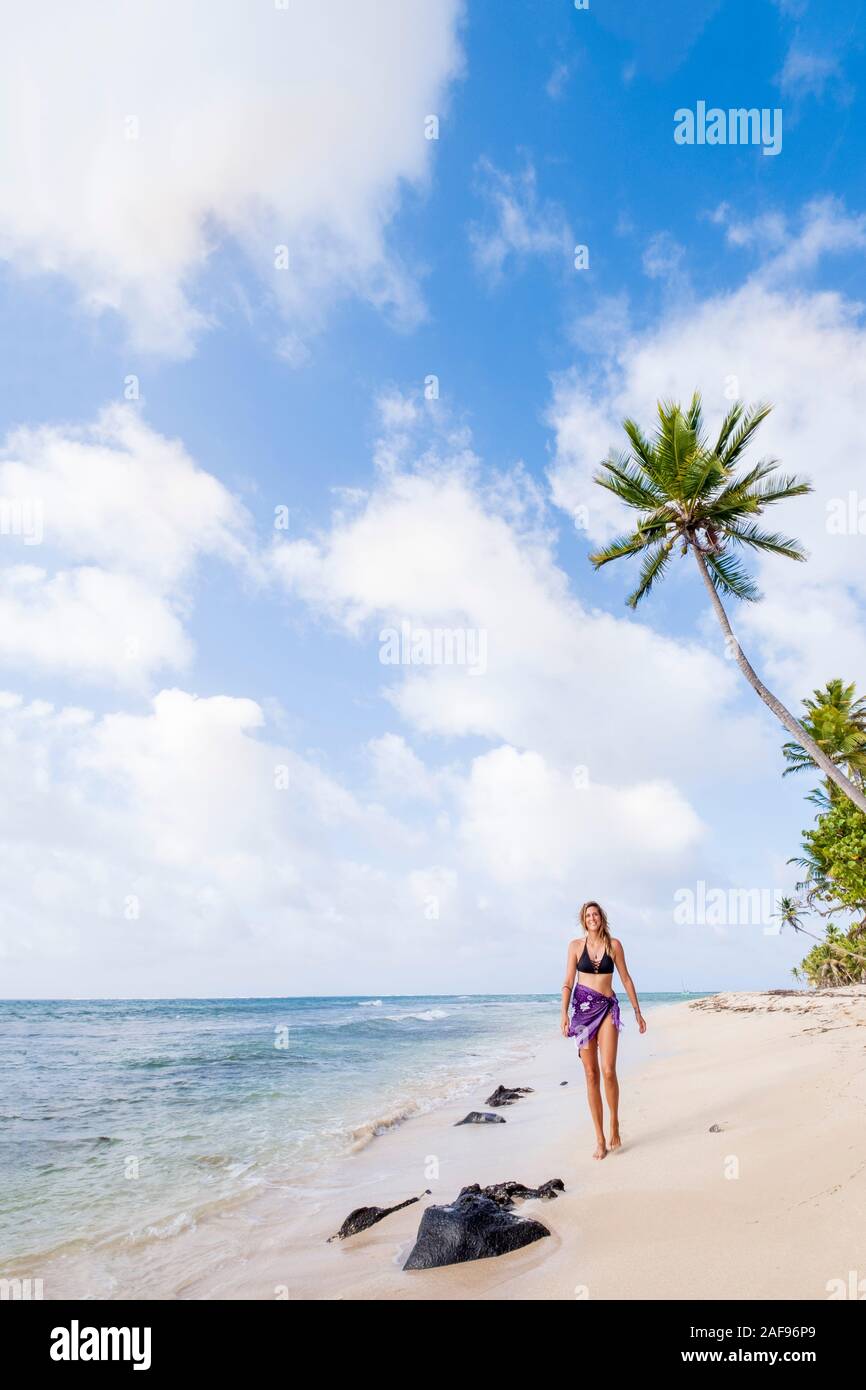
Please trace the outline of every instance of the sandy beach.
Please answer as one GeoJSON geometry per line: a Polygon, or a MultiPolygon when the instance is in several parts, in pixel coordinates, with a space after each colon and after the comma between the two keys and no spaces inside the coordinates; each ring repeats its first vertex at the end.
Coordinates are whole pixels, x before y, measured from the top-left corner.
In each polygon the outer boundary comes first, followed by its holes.
{"type": "Polygon", "coordinates": [[[532,1094],[504,1110],[506,1125],[453,1127],[470,1108],[484,1108],[482,1095],[410,1121],[347,1160],[328,1192],[319,1187],[315,1209],[292,1228],[269,1225],[240,1273],[194,1277],[177,1295],[188,1298],[231,1297],[314,1299],[827,1299],[832,1283],[863,1267],[863,1234],[866,1229],[866,1155],[863,1150],[866,1057],[866,986],[811,994],[726,994],[660,1007],[643,1039],[629,1026],[620,1047],[622,1149],[595,1161],[582,1077],[572,1043],[553,1038],[503,1084],[532,1086],[532,1094]],[[567,1189],[557,1199],[517,1202],[515,1210],[543,1221],[551,1236],[505,1256],[430,1271],[402,1272],[426,1203],[452,1201],[463,1185],[516,1179],[533,1186],[559,1176],[567,1189]],[[346,1241],[325,1243],[354,1206],[400,1202],[427,1187],[433,1194],[346,1241]]]}
{"type": "Polygon", "coordinates": [[[102,1241],[86,1234],[45,1254],[10,1262],[8,1276],[43,1279],[45,1298],[318,1300],[419,1299],[813,1299],[849,1296],[864,1272],[863,1240],[866,1229],[866,1156],[863,1145],[866,1092],[866,985],[813,994],[793,992],[723,994],[649,1006],[642,1037],[627,1006],[619,1046],[621,1148],[596,1161],[581,1064],[572,1040],[561,1037],[554,1007],[540,1037],[532,1031],[509,1049],[510,1059],[451,1097],[376,1134],[365,1126],[351,1150],[300,1176],[289,1163],[254,1196],[242,1192],[188,1213],[173,1203],[175,1215],[133,1237],[119,1230],[102,1241]],[[403,1270],[427,1205],[452,1203],[463,1187],[516,1181],[533,1188],[560,1178],[566,1189],[556,1197],[515,1201],[514,1212],[541,1222],[551,1234],[509,1254],[427,1270],[403,1270]],[[346,1240],[327,1241],[358,1206],[394,1206],[413,1196],[421,1199],[346,1240]],[[489,1110],[485,1100],[499,1084],[532,1090],[499,1112],[506,1124],[458,1124],[470,1110],[489,1110]]]}

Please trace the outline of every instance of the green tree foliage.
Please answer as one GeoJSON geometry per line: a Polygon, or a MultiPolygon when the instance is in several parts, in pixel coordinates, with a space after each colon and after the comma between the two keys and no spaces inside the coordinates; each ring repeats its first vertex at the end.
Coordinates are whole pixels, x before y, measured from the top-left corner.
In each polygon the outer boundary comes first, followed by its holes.
{"type": "Polygon", "coordinates": [[[798,967],[792,971],[794,978],[805,980],[808,985],[818,988],[862,983],[866,978],[866,922],[861,922],[851,927],[848,932],[843,932],[832,924],[828,925],[825,939],[814,946],[798,967]]]}
{"type": "MultiPolygon", "coordinates": [[[[800,721],[803,727],[837,766],[843,767],[851,778],[863,785],[866,780],[866,697],[857,697],[854,683],[846,684],[839,678],[828,681],[824,689],[814,691],[814,699],[803,700],[806,714],[800,721]]],[[[798,743],[788,742],[783,747],[783,753],[788,764],[784,775],[816,766],[814,760],[798,743]]]]}
{"type": "MultiPolygon", "coordinates": [[[[808,798],[821,808],[813,827],[803,833],[803,855],[794,861],[806,871],[798,889],[805,895],[802,900],[786,900],[781,918],[796,931],[805,931],[800,922],[802,906],[812,907],[823,917],[854,914],[858,920],[846,930],[828,923],[825,937],[816,944],[793,973],[813,985],[848,984],[866,980],[866,816],[828,780],[808,798]]],[[[857,697],[854,684],[846,685],[836,678],[804,702],[807,712],[803,724],[825,753],[862,786],[866,764],[866,700],[857,697]]],[[[816,766],[798,744],[788,743],[783,750],[789,765],[785,773],[816,766]]]]}
{"type": "Polygon", "coordinates": [[[835,797],[831,801],[828,809],[819,815],[814,829],[804,832],[803,840],[806,856],[803,862],[809,867],[807,880],[812,886],[813,895],[828,903],[837,903],[840,907],[866,913],[866,818],[847,798],[835,797]]]}

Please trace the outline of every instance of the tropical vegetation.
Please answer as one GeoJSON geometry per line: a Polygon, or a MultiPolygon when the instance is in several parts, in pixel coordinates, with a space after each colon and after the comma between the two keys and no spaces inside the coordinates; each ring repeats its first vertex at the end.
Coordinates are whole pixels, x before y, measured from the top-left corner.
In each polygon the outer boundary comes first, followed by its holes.
{"type": "MultiPolygon", "coordinates": [[[[803,931],[802,914],[807,909],[828,920],[824,935],[810,951],[794,974],[816,986],[866,981],[866,817],[828,778],[808,796],[819,809],[814,825],[803,833],[802,855],[793,860],[803,871],[803,880],[797,885],[798,899],[783,899],[781,917],[796,931],[803,931]],[[841,915],[855,919],[844,931],[829,919],[841,915]]],[[[829,756],[861,787],[866,783],[866,700],[857,697],[855,686],[834,678],[804,702],[806,713],[802,721],[829,756]]],[[[788,773],[815,766],[797,744],[787,743],[783,748],[788,773]]]]}

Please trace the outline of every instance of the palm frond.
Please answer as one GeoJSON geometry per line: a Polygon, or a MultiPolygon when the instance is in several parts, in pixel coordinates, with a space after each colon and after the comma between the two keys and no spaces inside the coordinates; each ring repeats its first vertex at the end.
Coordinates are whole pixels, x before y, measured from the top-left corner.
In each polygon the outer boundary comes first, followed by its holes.
{"type": "Polygon", "coordinates": [[[754,488],[753,493],[760,507],[772,504],[779,501],[807,494],[814,490],[811,483],[803,479],[799,479],[792,475],[783,475],[783,477],[772,482],[761,483],[754,488]]]}
{"type": "Polygon", "coordinates": [[[684,474],[682,481],[683,498],[692,503],[702,498],[711,498],[716,490],[727,477],[727,473],[717,454],[706,451],[697,451],[691,464],[684,474]]]}
{"type": "Polygon", "coordinates": [[[811,755],[806,752],[799,743],[792,741],[783,743],[782,752],[788,764],[781,775],[785,776],[808,769],[815,769],[815,763],[811,755]]]}
{"type": "Polygon", "coordinates": [[[735,524],[729,524],[726,529],[727,533],[737,544],[787,557],[794,560],[803,561],[807,558],[805,550],[798,540],[792,538],[761,531],[755,523],[745,526],[739,526],[735,524]]]}
{"type": "Polygon", "coordinates": [[[665,494],[652,480],[642,467],[632,462],[627,455],[620,455],[617,459],[611,458],[604,461],[599,472],[595,476],[595,481],[619,497],[626,505],[640,509],[657,507],[665,502],[665,494]]]}
{"type": "MultiPolygon", "coordinates": [[[[731,480],[713,499],[713,506],[724,508],[730,503],[738,503],[743,500],[756,502],[755,486],[765,478],[773,474],[779,465],[775,458],[768,458],[760,461],[748,472],[731,480]]],[[[726,469],[726,477],[731,475],[726,469]]]]}
{"type": "Polygon", "coordinates": [[[757,601],[760,597],[760,592],[750,575],[736,559],[729,554],[703,554],[715,588],[725,594],[746,601],[757,601]]]}
{"type": "Polygon", "coordinates": [[[700,443],[702,431],[702,398],[699,391],[695,390],[685,417],[688,428],[694,435],[700,443]]]}
{"type": "Polygon", "coordinates": [[[653,446],[649,439],[645,436],[639,425],[630,418],[623,420],[623,428],[629,440],[634,455],[655,483],[661,481],[656,477],[655,470],[656,464],[653,446]]]}
{"type": "Polygon", "coordinates": [[[637,554],[651,544],[651,539],[647,537],[641,531],[637,531],[628,536],[620,536],[602,548],[590,554],[589,559],[596,569],[614,560],[625,556],[637,554]]]}
{"type": "Polygon", "coordinates": [[[671,402],[660,402],[658,408],[660,424],[653,442],[653,450],[659,481],[672,499],[679,499],[682,495],[680,483],[682,470],[685,462],[690,459],[693,451],[693,437],[687,426],[679,406],[671,402]]]}
{"type": "Polygon", "coordinates": [[[721,456],[733,430],[745,411],[745,403],[739,400],[734,402],[722,423],[714,449],[714,453],[721,456]]]}
{"type": "Polygon", "coordinates": [[[758,403],[743,413],[734,432],[726,440],[718,451],[726,467],[730,468],[740,456],[756,431],[772,409],[772,405],[768,403],[758,403]]]}
{"type": "Polygon", "coordinates": [[[649,594],[656,580],[662,577],[669,561],[672,547],[675,542],[675,538],[667,542],[658,544],[646,555],[641,570],[638,586],[628,598],[627,603],[631,608],[635,608],[642,598],[649,594]]]}

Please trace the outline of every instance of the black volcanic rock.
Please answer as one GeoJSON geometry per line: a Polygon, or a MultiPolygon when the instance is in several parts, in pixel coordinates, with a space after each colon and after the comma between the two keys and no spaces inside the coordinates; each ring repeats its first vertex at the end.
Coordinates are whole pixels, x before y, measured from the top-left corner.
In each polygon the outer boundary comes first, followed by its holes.
{"type": "Polygon", "coordinates": [[[473,1111],[468,1113],[464,1119],[455,1123],[455,1127],[466,1124],[506,1123],[505,1118],[497,1115],[477,1111],[473,1111]]]}
{"type": "Polygon", "coordinates": [[[485,1102],[488,1105],[496,1107],[511,1104],[520,1099],[521,1095],[532,1093],[533,1088],[524,1087],[508,1088],[500,1085],[485,1102]]]}
{"type": "Polygon", "coordinates": [[[416,1241],[403,1268],[407,1270],[426,1269],[498,1256],[523,1247],[551,1234],[540,1222],[504,1211],[493,1199],[467,1190],[449,1205],[431,1205],[423,1214],[416,1241]]]}
{"type": "Polygon", "coordinates": [[[511,1209],[515,1198],[525,1200],[538,1198],[551,1200],[566,1189],[562,1179],[550,1179],[537,1188],[530,1188],[520,1182],[511,1180],[481,1187],[477,1184],[462,1187],[459,1197],[469,1193],[488,1197],[504,1209],[511,1209]]]}
{"type": "MultiPolygon", "coordinates": [[[[374,1206],[359,1207],[351,1212],[344,1222],[339,1231],[329,1238],[327,1243],[337,1239],[344,1239],[360,1232],[379,1222],[386,1216],[404,1208],[420,1200],[420,1197],[413,1197],[391,1207],[385,1208],[374,1206]]],[[[422,1195],[431,1195],[431,1190],[427,1189],[422,1195]]]]}

